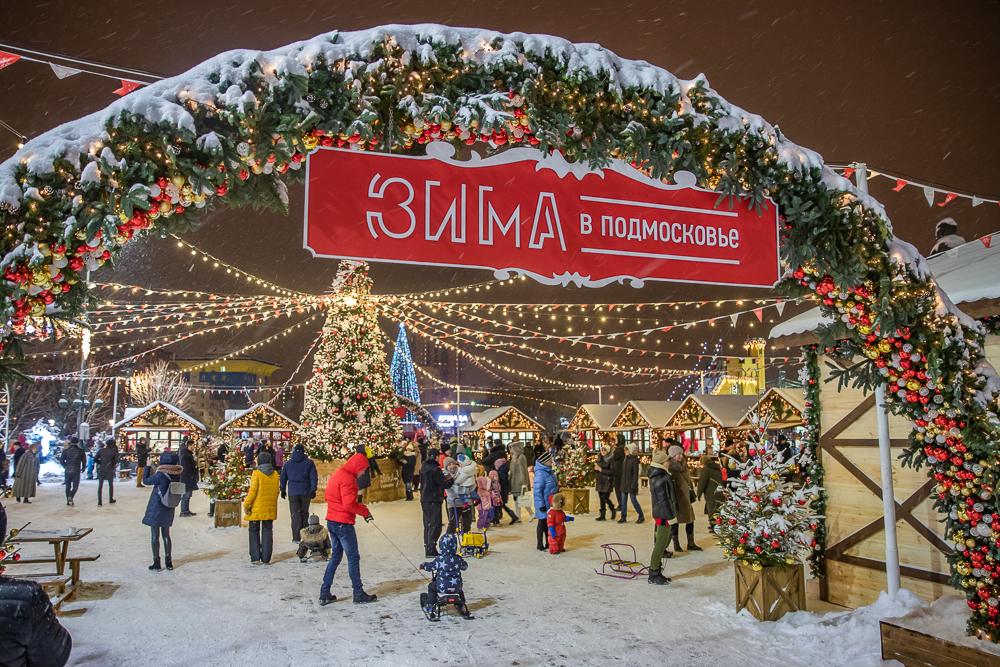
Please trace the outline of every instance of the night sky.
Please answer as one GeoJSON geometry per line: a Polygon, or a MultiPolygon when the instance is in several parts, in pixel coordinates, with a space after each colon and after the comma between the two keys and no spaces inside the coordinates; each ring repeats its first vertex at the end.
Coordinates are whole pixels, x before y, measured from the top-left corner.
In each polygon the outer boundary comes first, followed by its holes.
{"type": "MultiPolygon", "coordinates": [[[[221,51],[234,48],[269,49],[335,29],[352,30],[385,24],[430,22],[557,35],[574,41],[599,43],[625,57],[647,60],[687,79],[703,72],[720,95],[778,125],[791,140],[817,151],[830,163],[859,161],[920,180],[990,197],[1000,194],[1000,78],[995,71],[1000,58],[999,2],[933,4],[906,2],[838,3],[762,2],[724,3],[632,2],[462,2],[439,7],[414,2],[362,3],[193,2],[149,3],[109,0],[98,3],[34,2],[6,8],[0,40],[9,45],[54,52],[174,76],[221,51]]],[[[244,269],[299,291],[320,292],[330,283],[336,261],[313,259],[302,247],[302,185],[292,187],[289,217],[240,209],[217,210],[186,240],[244,269]]],[[[22,62],[0,72],[0,118],[31,137],[111,103],[117,82],[84,74],[59,81],[46,65],[22,62]]],[[[1000,229],[1000,207],[988,203],[973,209],[966,199],[931,209],[917,187],[892,193],[892,180],[874,179],[871,192],[885,204],[897,234],[926,252],[932,243],[935,222],[947,214],[959,221],[961,233],[970,239],[1000,229]]],[[[151,239],[131,244],[113,277],[106,271],[101,278],[158,287],[235,291],[238,283],[204,269],[170,243],[151,239]]],[[[734,293],[731,289],[660,284],[643,289],[569,290],[531,286],[506,288],[504,300],[535,302],[605,302],[716,298],[734,293]]],[[[490,279],[486,272],[373,265],[377,292],[403,292],[472,283],[490,279]]],[[[294,366],[313,334],[305,331],[277,349],[262,350],[259,356],[294,366]]],[[[186,352],[226,351],[238,343],[216,338],[186,352]]],[[[727,328],[727,341],[738,344],[762,329],[727,328]]],[[[0,133],[0,160],[13,153],[15,137],[0,133]]],[[[709,336],[703,331],[687,340],[691,351],[709,336]]],[[[682,351],[684,338],[679,336],[667,349],[682,351]]],[[[258,330],[247,341],[266,335],[258,330]]]]}

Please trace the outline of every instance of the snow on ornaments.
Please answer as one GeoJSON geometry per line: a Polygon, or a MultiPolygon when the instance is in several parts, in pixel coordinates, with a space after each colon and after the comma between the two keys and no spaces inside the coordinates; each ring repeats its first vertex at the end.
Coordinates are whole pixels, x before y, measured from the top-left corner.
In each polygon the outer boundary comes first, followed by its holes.
{"type": "Polygon", "coordinates": [[[236,446],[229,442],[229,449],[224,462],[217,464],[210,469],[206,482],[206,493],[214,503],[214,517],[215,527],[239,526],[241,518],[241,502],[248,492],[252,470],[246,466],[244,453],[236,446]]]}
{"type": "Polygon", "coordinates": [[[735,562],[737,610],[746,609],[759,620],[775,620],[788,612],[805,609],[805,591],[802,558],[809,554],[814,543],[812,534],[821,519],[811,507],[811,499],[818,497],[818,487],[802,487],[791,481],[799,463],[794,456],[785,461],[775,448],[767,445],[764,440],[767,423],[757,415],[752,415],[748,456],[731,485],[724,493],[724,500],[716,517],[714,530],[722,548],[724,557],[735,562]]]}
{"type": "Polygon", "coordinates": [[[371,297],[371,281],[366,263],[346,260],[340,263],[332,288],[336,296],[331,302],[314,359],[313,373],[306,385],[299,437],[311,457],[324,461],[346,457],[355,445],[369,445],[377,456],[384,456],[401,436],[400,421],[395,409],[398,405],[381,341],[376,307],[371,297]]]}

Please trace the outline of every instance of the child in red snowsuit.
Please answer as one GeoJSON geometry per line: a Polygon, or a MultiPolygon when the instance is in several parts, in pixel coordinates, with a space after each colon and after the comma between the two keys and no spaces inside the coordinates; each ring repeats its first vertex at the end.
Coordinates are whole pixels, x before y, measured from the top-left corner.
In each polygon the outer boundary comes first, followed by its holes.
{"type": "Polygon", "coordinates": [[[564,496],[560,493],[555,493],[550,500],[550,508],[547,514],[547,522],[549,537],[548,543],[550,554],[558,554],[566,550],[564,547],[566,536],[566,530],[565,523],[574,520],[574,517],[566,514],[563,510],[565,502],[564,496]]]}

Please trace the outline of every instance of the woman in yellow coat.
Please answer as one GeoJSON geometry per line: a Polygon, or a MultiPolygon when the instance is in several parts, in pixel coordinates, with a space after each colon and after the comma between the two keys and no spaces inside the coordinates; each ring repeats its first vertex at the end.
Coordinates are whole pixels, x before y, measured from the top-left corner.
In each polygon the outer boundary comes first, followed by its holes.
{"type": "Polygon", "coordinates": [[[273,467],[270,454],[262,450],[257,457],[258,465],[251,475],[249,491],[244,503],[244,507],[249,525],[249,550],[252,564],[262,563],[269,564],[272,555],[273,543],[272,527],[277,515],[277,503],[279,492],[279,474],[273,467]]]}

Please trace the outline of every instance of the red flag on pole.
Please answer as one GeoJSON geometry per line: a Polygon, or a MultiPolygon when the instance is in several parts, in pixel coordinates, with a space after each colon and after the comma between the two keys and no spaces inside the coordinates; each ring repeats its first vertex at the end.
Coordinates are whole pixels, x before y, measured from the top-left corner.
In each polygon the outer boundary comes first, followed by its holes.
{"type": "Polygon", "coordinates": [[[139,82],[126,80],[121,80],[121,86],[117,89],[113,91],[114,94],[120,96],[124,96],[145,84],[139,82]]]}
{"type": "Polygon", "coordinates": [[[0,51],[0,70],[12,65],[22,58],[16,54],[3,51],[0,51]]]}

